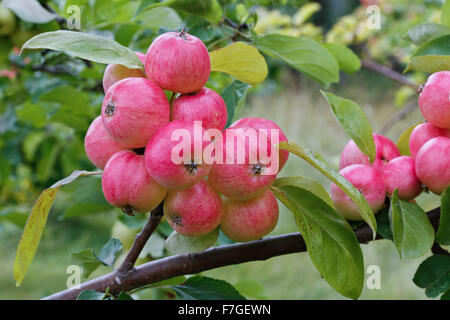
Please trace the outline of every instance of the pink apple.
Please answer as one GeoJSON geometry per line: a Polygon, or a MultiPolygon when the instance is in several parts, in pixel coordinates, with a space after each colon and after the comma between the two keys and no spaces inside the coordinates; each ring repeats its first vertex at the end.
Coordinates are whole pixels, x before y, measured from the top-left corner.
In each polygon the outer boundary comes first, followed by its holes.
{"type": "MultiPolygon", "coordinates": [[[[261,157],[261,151],[259,139],[255,139],[256,143],[254,143],[245,135],[249,132],[255,133],[256,130],[249,128],[228,128],[223,133],[223,141],[222,146],[223,158],[220,162],[216,160],[208,177],[208,181],[213,187],[217,191],[229,198],[236,200],[247,200],[259,196],[270,187],[276,178],[278,167],[274,169],[271,162],[263,161],[261,157]]],[[[270,158],[270,149],[266,151],[270,158]]]]}
{"type": "Polygon", "coordinates": [[[176,189],[185,189],[194,185],[205,178],[211,170],[212,163],[205,161],[204,154],[204,149],[211,143],[207,138],[208,136],[200,122],[184,120],[174,120],[161,127],[148,143],[145,153],[146,165],[149,172],[156,181],[167,188],[176,189]]]}
{"type": "Polygon", "coordinates": [[[450,138],[444,137],[436,137],[425,143],[419,151],[416,157],[416,163],[415,167],[417,175],[420,181],[428,187],[428,189],[435,193],[440,195],[450,184],[450,138]]]}
{"type": "MultiPolygon", "coordinates": [[[[144,70],[140,69],[131,69],[119,64],[111,64],[106,67],[103,78],[103,82],[102,83],[105,94],[111,86],[115,83],[123,79],[133,77],[141,77],[145,78],[146,74],[144,70]]],[[[145,63],[145,55],[137,51],[136,54],[139,58],[144,65],[145,63]]]]}
{"type": "Polygon", "coordinates": [[[128,148],[144,148],[150,139],[160,127],[169,122],[170,118],[170,107],[163,90],[158,87],[153,81],[145,78],[126,78],[114,84],[107,92],[104,99],[102,109],[102,115],[103,123],[106,129],[111,136],[122,145],[128,148]]]}
{"type": "Polygon", "coordinates": [[[110,158],[105,167],[102,177],[102,187],[105,198],[112,206],[118,207],[128,214],[149,212],[157,207],[162,201],[166,195],[167,189],[158,184],[154,181],[146,170],[144,156],[140,155],[128,150],[124,150],[116,153],[110,158]]]}
{"type": "Polygon", "coordinates": [[[433,74],[429,77],[422,90],[419,97],[419,106],[425,119],[434,126],[446,129],[450,129],[450,71],[441,71],[433,74]]]}
{"type": "Polygon", "coordinates": [[[276,198],[270,190],[266,190],[263,194],[258,197],[244,201],[238,201],[226,199],[224,203],[225,209],[224,216],[220,225],[222,232],[229,238],[234,241],[242,242],[256,240],[262,238],[273,230],[277,224],[279,213],[279,208],[276,198]]]}
{"type": "Polygon", "coordinates": [[[411,154],[414,158],[416,156],[422,146],[428,141],[433,138],[441,136],[446,136],[450,138],[450,130],[443,129],[436,127],[429,123],[423,123],[416,126],[411,133],[409,141],[409,146],[411,154]]]}
{"type": "Polygon", "coordinates": [[[417,177],[415,170],[415,158],[408,156],[401,156],[390,161],[384,166],[383,177],[385,184],[387,194],[392,195],[397,188],[398,190],[398,195],[400,199],[406,200],[410,200],[415,198],[422,192],[423,188],[421,183],[417,177]]]}
{"type": "MultiPolygon", "coordinates": [[[[368,203],[374,213],[376,213],[381,210],[385,202],[386,190],[383,179],[379,171],[368,165],[355,164],[344,168],[339,173],[353,185],[357,189],[360,191],[368,203]]],[[[331,196],[335,206],[336,211],[342,215],[345,219],[357,221],[363,220],[359,212],[358,208],[347,194],[335,184],[332,184],[331,189],[331,196]]]]}
{"type": "MultiPolygon", "coordinates": [[[[268,119],[263,118],[251,117],[243,118],[233,123],[230,127],[233,128],[244,127],[248,127],[253,128],[257,130],[266,129],[269,137],[270,135],[270,130],[274,129],[278,130],[279,138],[279,142],[288,142],[287,138],[279,126],[274,122],[268,119]]],[[[279,172],[283,168],[287,161],[290,153],[286,150],[279,150],[279,172]]]]}
{"type": "Polygon", "coordinates": [[[98,116],[91,124],[86,134],[84,142],[86,154],[92,163],[99,168],[103,169],[111,156],[115,153],[121,150],[125,149],[116,141],[108,134],[102,122],[101,116],[98,116]]]}
{"type": "Polygon", "coordinates": [[[169,190],[164,203],[164,213],[169,223],[175,231],[183,235],[190,236],[201,236],[209,233],[216,229],[220,223],[223,215],[223,203],[220,195],[204,180],[187,189],[183,190],[169,190]]]}
{"type": "Polygon", "coordinates": [[[145,70],[148,76],[152,78],[162,89],[180,93],[192,93],[201,90],[204,86],[209,78],[211,67],[209,54],[207,49],[200,39],[183,31],[179,32],[168,32],[159,36],[153,41],[148,50],[146,57],[145,70]]]}
{"type": "Polygon", "coordinates": [[[209,129],[214,128],[222,131],[225,127],[227,120],[227,108],[225,103],[221,96],[213,90],[205,87],[198,92],[191,94],[183,94],[175,99],[172,104],[172,120],[191,120],[202,121],[202,124],[205,129],[209,129]]]}
{"type": "MultiPolygon", "coordinates": [[[[376,170],[382,172],[385,164],[389,161],[395,158],[400,156],[400,152],[397,146],[391,140],[384,136],[379,134],[373,134],[374,141],[376,149],[376,157],[372,165],[376,170]]],[[[369,159],[358,147],[351,139],[347,144],[343,150],[341,154],[339,168],[342,169],[348,166],[355,164],[359,164],[370,165],[369,159]]]]}

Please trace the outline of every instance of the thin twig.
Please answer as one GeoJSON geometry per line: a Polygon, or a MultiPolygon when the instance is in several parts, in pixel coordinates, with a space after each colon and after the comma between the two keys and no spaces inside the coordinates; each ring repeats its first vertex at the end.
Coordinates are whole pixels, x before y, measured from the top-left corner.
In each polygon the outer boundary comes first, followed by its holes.
{"type": "Polygon", "coordinates": [[[163,215],[163,201],[159,206],[150,213],[150,216],[141,232],[136,235],[134,242],[131,248],[126,257],[122,263],[117,270],[118,280],[119,282],[129,276],[132,271],[137,260],[145,245],[152,234],[159,224],[163,215]]]}
{"type": "Polygon", "coordinates": [[[362,60],[361,63],[364,68],[374,71],[383,75],[405,86],[411,87],[413,89],[417,91],[419,88],[419,86],[413,82],[403,75],[387,67],[370,60],[362,60]]]}
{"type": "Polygon", "coordinates": [[[391,130],[394,125],[405,118],[410,114],[416,110],[417,110],[418,106],[417,107],[417,102],[414,102],[404,107],[398,112],[391,117],[381,128],[379,131],[381,134],[385,134],[391,130]]]}
{"type": "MultiPolygon", "coordinates": [[[[294,253],[305,252],[307,249],[304,239],[299,233],[292,233],[292,234],[270,237],[260,240],[243,243],[239,243],[212,248],[199,253],[177,255],[149,262],[136,267],[134,272],[131,274],[119,284],[116,280],[116,274],[112,273],[93,279],[82,284],[78,287],[74,287],[54,294],[43,299],[54,300],[66,300],[75,299],[81,291],[89,289],[104,292],[107,287],[110,287],[111,293],[116,294],[122,291],[129,291],[150,284],[182,275],[194,274],[208,270],[219,268],[225,266],[253,261],[267,260],[273,257],[294,253]]],[[[354,231],[360,243],[367,243],[373,240],[372,231],[368,224],[364,224],[354,231]]],[[[439,225],[440,211],[440,207],[427,213],[429,219],[434,226],[439,225]]],[[[382,239],[379,235],[375,239],[382,239]]]]}

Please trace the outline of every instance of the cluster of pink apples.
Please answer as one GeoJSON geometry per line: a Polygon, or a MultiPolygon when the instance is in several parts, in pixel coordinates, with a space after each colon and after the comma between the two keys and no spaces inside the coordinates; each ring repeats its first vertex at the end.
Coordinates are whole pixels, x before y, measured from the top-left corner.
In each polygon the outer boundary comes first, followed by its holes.
{"type": "MultiPolygon", "coordinates": [[[[103,170],[102,185],[106,200],[112,205],[120,208],[128,214],[148,212],[154,209],[164,200],[164,213],[168,222],[178,233],[188,236],[201,236],[209,233],[219,226],[228,237],[236,241],[248,241],[262,238],[275,227],[278,217],[278,203],[269,188],[279,173],[265,174],[269,163],[260,161],[252,162],[252,155],[259,152],[260,145],[273,146],[269,137],[257,145],[249,143],[240,133],[250,129],[259,132],[274,129],[280,132],[279,141],[288,141],[280,129],[273,121],[261,118],[243,118],[224,131],[227,120],[227,108],[221,96],[214,91],[204,87],[210,75],[210,60],[208,51],[202,41],[184,31],[163,33],[153,41],[145,55],[136,53],[145,66],[145,70],[129,69],[121,65],[110,65],[106,68],[103,80],[105,95],[100,116],[93,121],[85,137],[85,147],[87,155],[93,164],[103,170]],[[213,156],[220,153],[235,158],[242,156],[243,161],[230,163],[205,159],[208,149],[213,156]],[[242,140],[244,148],[230,147],[226,137],[228,133],[237,133],[231,140],[242,140]],[[190,139],[180,139],[187,135],[190,139]]],[[[280,170],[287,160],[288,152],[275,149],[280,170]]]]}
{"type": "MultiPolygon", "coordinates": [[[[375,214],[384,206],[386,194],[391,196],[397,188],[399,198],[405,200],[412,200],[420,194],[424,187],[439,195],[450,185],[450,71],[443,71],[432,74],[424,85],[419,98],[419,106],[424,117],[428,121],[415,127],[410,136],[409,145],[411,156],[401,156],[397,146],[390,140],[382,135],[374,134],[374,140],[376,148],[376,157],[373,163],[369,163],[369,158],[361,152],[354,142],[350,141],[343,150],[340,160],[340,174],[355,186],[364,196],[375,214]]],[[[331,193],[336,210],[344,217],[350,220],[362,220],[357,207],[339,187],[333,184],[331,188],[331,193]]]]}

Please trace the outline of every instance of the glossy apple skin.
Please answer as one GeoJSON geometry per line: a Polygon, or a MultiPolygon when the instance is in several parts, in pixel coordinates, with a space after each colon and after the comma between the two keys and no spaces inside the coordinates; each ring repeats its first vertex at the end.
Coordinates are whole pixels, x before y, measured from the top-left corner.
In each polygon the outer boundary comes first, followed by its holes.
{"type": "Polygon", "coordinates": [[[436,127],[429,123],[423,123],[416,126],[411,133],[409,141],[409,146],[411,154],[415,158],[420,149],[425,143],[433,138],[443,136],[450,137],[450,130],[440,128],[436,127]]]}
{"type": "Polygon", "coordinates": [[[145,70],[148,76],[152,78],[162,89],[180,93],[191,93],[196,92],[202,89],[206,83],[209,77],[211,69],[210,57],[207,49],[200,39],[184,32],[168,32],[159,36],[153,41],[148,50],[146,56],[145,70]]]}
{"type": "MultiPolygon", "coordinates": [[[[382,135],[378,134],[373,134],[374,141],[376,149],[376,156],[374,161],[372,164],[373,167],[381,173],[385,164],[389,161],[401,155],[399,150],[395,143],[388,138],[382,135]]],[[[358,147],[351,139],[347,144],[343,150],[341,154],[339,168],[342,169],[353,164],[357,164],[370,165],[369,159],[358,147]]]]}
{"type": "Polygon", "coordinates": [[[215,230],[221,222],[223,214],[223,203],[219,194],[204,180],[187,189],[183,190],[169,190],[164,203],[164,213],[168,222],[177,233],[188,236],[200,236],[205,235],[215,230]]]}
{"type": "Polygon", "coordinates": [[[450,129],[450,71],[441,71],[430,75],[421,92],[419,98],[419,107],[424,117],[428,122],[437,127],[446,129],[450,129]]]}
{"type": "Polygon", "coordinates": [[[410,200],[415,198],[422,192],[423,188],[421,183],[417,177],[415,170],[415,158],[408,156],[401,156],[390,161],[385,165],[383,173],[383,178],[385,182],[386,190],[387,194],[391,196],[397,188],[398,190],[398,195],[400,199],[406,200],[410,200]]]}
{"type": "Polygon", "coordinates": [[[102,187],[104,195],[107,201],[113,206],[121,208],[126,214],[143,213],[148,212],[156,208],[162,201],[166,195],[167,189],[155,182],[145,168],[145,163],[144,156],[138,155],[132,151],[126,150],[115,153],[109,160],[104,169],[102,177],[102,187]]]}
{"type": "Polygon", "coordinates": [[[450,138],[444,137],[436,137],[425,143],[419,151],[416,157],[416,166],[415,164],[416,173],[420,181],[430,190],[434,193],[440,195],[450,184],[450,138]]]}
{"type": "Polygon", "coordinates": [[[107,162],[113,154],[121,150],[125,149],[107,133],[102,121],[101,116],[98,116],[91,124],[86,134],[84,142],[85,148],[86,153],[89,159],[94,165],[103,170],[107,162]]]}
{"type": "Polygon", "coordinates": [[[257,155],[259,151],[258,144],[250,143],[248,139],[242,138],[239,134],[232,139],[229,138],[230,131],[236,132],[239,129],[247,130],[247,128],[228,128],[223,133],[223,142],[222,146],[223,154],[223,159],[222,163],[214,163],[208,177],[208,181],[215,190],[227,197],[234,200],[247,200],[259,196],[272,185],[276,178],[277,173],[271,174],[261,174],[269,169],[270,164],[263,164],[258,162],[258,157],[256,156],[256,162],[252,163],[250,155],[257,155]],[[232,163],[227,163],[228,156],[233,160],[232,163]],[[244,159],[238,163],[239,158],[244,159]]]}
{"type": "Polygon", "coordinates": [[[213,90],[205,87],[200,90],[200,91],[193,94],[183,94],[175,99],[172,104],[172,120],[191,120],[202,121],[203,128],[208,129],[214,128],[221,131],[224,129],[227,122],[227,108],[225,103],[221,96],[213,90]]]}
{"type": "MultiPolygon", "coordinates": [[[[386,193],[385,185],[382,177],[379,171],[368,165],[355,164],[344,168],[339,173],[353,185],[357,189],[362,193],[374,213],[374,214],[380,211],[384,205],[386,193]]],[[[359,221],[363,220],[357,207],[346,193],[336,185],[332,183],[331,188],[331,196],[336,210],[340,215],[346,219],[354,221],[359,221]]]]}
{"type": "MultiPolygon", "coordinates": [[[[143,78],[147,77],[145,71],[141,69],[131,69],[119,64],[109,64],[106,68],[104,74],[102,83],[105,94],[111,86],[115,83],[123,79],[133,77],[143,77],[143,78]]],[[[137,51],[136,54],[143,64],[145,64],[145,55],[137,51]]]]}
{"type": "MultiPolygon", "coordinates": [[[[203,154],[204,148],[211,143],[203,139],[206,131],[201,127],[201,132],[199,135],[194,132],[195,128],[195,121],[181,120],[174,120],[161,127],[148,143],[145,153],[145,158],[147,170],[156,181],[167,188],[174,189],[185,189],[194,185],[205,178],[211,170],[212,164],[204,161],[203,154]],[[172,156],[172,150],[177,149],[177,145],[189,147],[191,151],[189,163],[174,163],[172,156]],[[175,136],[172,142],[172,133],[185,129],[190,135],[190,139],[182,139],[175,136]],[[195,154],[195,146],[201,146],[201,154],[195,154]],[[189,165],[191,160],[194,165],[189,165]]],[[[181,150],[179,156],[185,156],[181,150]]]]}
{"type": "MultiPolygon", "coordinates": [[[[260,129],[264,129],[268,130],[267,133],[270,138],[270,130],[274,129],[279,131],[279,142],[289,142],[286,136],[280,127],[276,123],[271,120],[264,118],[252,117],[243,118],[238,120],[231,125],[230,128],[247,127],[253,128],[258,130],[260,129]]],[[[279,150],[279,170],[280,172],[287,162],[290,153],[286,150],[279,150]]]]}
{"type": "Polygon", "coordinates": [[[224,216],[220,225],[222,232],[229,238],[234,241],[241,242],[251,241],[259,239],[265,236],[273,230],[277,224],[279,213],[279,208],[276,198],[270,190],[266,190],[263,194],[258,197],[244,201],[238,201],[227,199],[224,202],[225,209],[224,216]]]}
{"type": "Polygon", "coordinates": [[[114,84],[107,92],[104,99],[102,107],[102,118],[104,126],[110,135],[123,146],[131,149],[145,147],[147,143],[159,128],[169,122],[170,118],[170,108],[169,103],[163,90],[158,87],[153,81],[145,78],[126,78],[114,84]]]}

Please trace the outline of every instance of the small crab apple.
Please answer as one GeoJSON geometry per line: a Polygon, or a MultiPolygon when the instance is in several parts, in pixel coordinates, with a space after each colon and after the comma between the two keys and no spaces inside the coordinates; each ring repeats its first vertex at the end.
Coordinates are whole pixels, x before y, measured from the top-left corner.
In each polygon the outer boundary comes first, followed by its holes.
{"type": "Polygon", "coordinates": [[[423,123],[416,126],[411,133],[409,141],[409,146],[411,154],[414,158],[416,156],[422,146],[428,141],[433,138],[441,136],[446,136],[450,138],[450,130],[438,128],[429,123],[423,123]]]}
{"type": "Polygon", "coordinates": [[[100,169],[104,169],[107,162],[112,155],[117,152],[124,149],[123,147],[108,134],[102,122],[101,116],[98,116],[91,124],[86,134],[84,142],[86,154],[91,162],[100,169]]]}
{"type": "MultiPolygon", "coordinates": [[[[371,165],[378,171],[382,172],[384,165],[389,161],[401,155],[399,150],[395,143],[388,138],[382,135],[378,134],[373,134],[374,141],[376,149],[376,156],[374,161],[371,165]]],[[[363,153],[358,147],[353,140],[350,140],[344,148],[341,154],[339,168],[342,169],[348,166],[355,164],[359,164],[370,165],[369,157],[363,153]]]]}
{"type": "Polygon", "coordinates": [[[385,184],[387,194],[391,196],[396,189],[398,189],[398,195],[400,199],[406,200],[410,200],[415,198],[422,192],[423,188],[421,183],[417,177],[415,170],[415,158],[408,156],[401,156],[389,161],[385,166],[383,172],[383,177],[385,184]]]}
{"type": "Polygon", "coordinates": [[[437,127],[446,129],[450,129],[450,71],[441,71],[433,74],[428,78],[420,93],[419,100],[419,106],[424,117],[428,122],[437,127]]]}
{"type": "Polygon", "coordinates": [[[174,120],[161,127],[148,143],[145,153],[146,166],[153,179],[165,187],[173,189],[185,189],[194,185],[206,177],[211,170],[212,164],[205,161],[204,154],[204,150],[208,145],[212,143],[207,133],[202,126],[201,122],[184,120],[174,120]]]}
{"type": "Polygon", "coordinates": [[[415,167],[418,178],[431,191],[439,195],[450,185],[450,138],[444,137],[437,137],[430,140],[424,144],[417,154],[415,167]]]}
{"type": "Polygon", "coordinates": [[[211,67],[209,54],[207,49],[200,39],[183,31],[177,32],[168,32],[161,35],[154,40],[147,51],[146,57],[145,70],[148,76],[152,78],[162,89],[180,93],[192,93],[201,90],[204,86],[209,78],[211,67]]]}
{"type": "Polygon", "coordinates": [[[272,231],[275,227],[278,221],[279,211],[278,203],[274,195],[270,190],[266,190],[263,194],[258,197],[243,201],[238,201],[227,199],[224,202],[224,216],[220,225],[222,232],[229,238],[234,241],[245,242],[260,239],[272,231]]]}
{"type": "Polygon", "coordinates": [[[0,4],[0,35],[6,35],[10,34],[14,31],[16,23],[16,19],[14,14],[10,9],[6,7],[1,3],[0,4]]]}
{"type": "Polygon", "coordinates": [[[157,86],[153,81],[145,78],[126,78],[114,84],[107,92],[104,99],[102,109],[102,117],[103,123],[106,129],[111,136],[122,145],[128,148],[144,148],[150,139],[160,127],[169,122],[170,118],[170,107],[164,91],[157,86]]]}
{"type": "MultiPolygon", "coordinates": [[[[353,185],[357,189],[361,192],[371,208],[374,214],[381,210],[385,202],[386,190],[382,175],[375,169],[368,165],[355,164],[344,168],[339,173],[353,185]]],[[[360,214],[358,208],[344,191],[336,185],[332,183],[331,188],[331,196],[335,206],[336,211],[343,217],[348,220],[359,221],[363,219],[360,214]]]]}
{"type": "MultiPolygon", "coordinates": [[[[249,118],[244,118],[240,119],[235,122],[230,126],[231,128],[248,127],[253,128],[257,130],[264,129],[268,130],[267,134],[270,138],[270,130],[274,129],[278,130],[279,142],[288,142],[287,138],[281,129],[276,123],[271,120],[263,118],[251,117],[247,117],[249,118]]],[[[287,161],[290,153],[286,150],[279,150],[279,172],[283,168],[287,161]]]]}
{"type": "Polygon", "coordinates": [[[113,206],[121,208],[124,213],[131,215],[135,213],[141,213],[148,212],[156,208],[162,201],[166,195],[167,189],[155,182],[145,168],[145,161],[144,156],[135,153],[129,150],[124,150],[116,153],[109,159],[104,169],[102,177],[102,187],[104,195],[107,201],[113,206]]]}
{"type": "Polygon", "coordinates": [[[205,129],[209,129],[214,128],[222,131],[225,127],[227,120],[227,108],[225,103],[221,96],[213,90],[206,87],[195,93],[181,95],[174,100],[172,104],[172,111],[171,120],[191,120],[202,121],[202,124],[205,129]]]}
{"type": "Polygon", "coordinates": [[[234,200],[245,200],[256,197],[260,195],[271,186],[275,179],[278,171],[278,156],[272,157],[269,141],[266,136],[266,143],[262,142],[263,134],[256,129],[244,127],[246,128],[228,128],[223,132],[222,155],[222,159],[216,160],[207,179],[214,189],[227,197],[234,200]],[[267,159],[263,159],[262,154],[262,148],[266,148],[267,159]]]}
{"type": "MultiPolygon", "coordinates": [[[[106,67],[103,78],[103,82],[102,83],[105,94],[111,86],[115,83],[123,79],[133,77],[141,77],[145,78],[146,74],[144,70],[140,69],[131,69],[119,64],[111,64],[106,67]]],[[[137,51],[136,54],[143,64],[145,64],[145,55],[137,51]]]]}
{"type": "Polygon", "coordinates": [[[164,213],[168,222],[173,228],[177,232],[183,235],[190,236],[201,236],[209,233],[216,229],[222,220],[223,212],[223,203],[220,195],[204,180],[187,189],[183,190],[169,190],[164,202],[164,213]]]}

